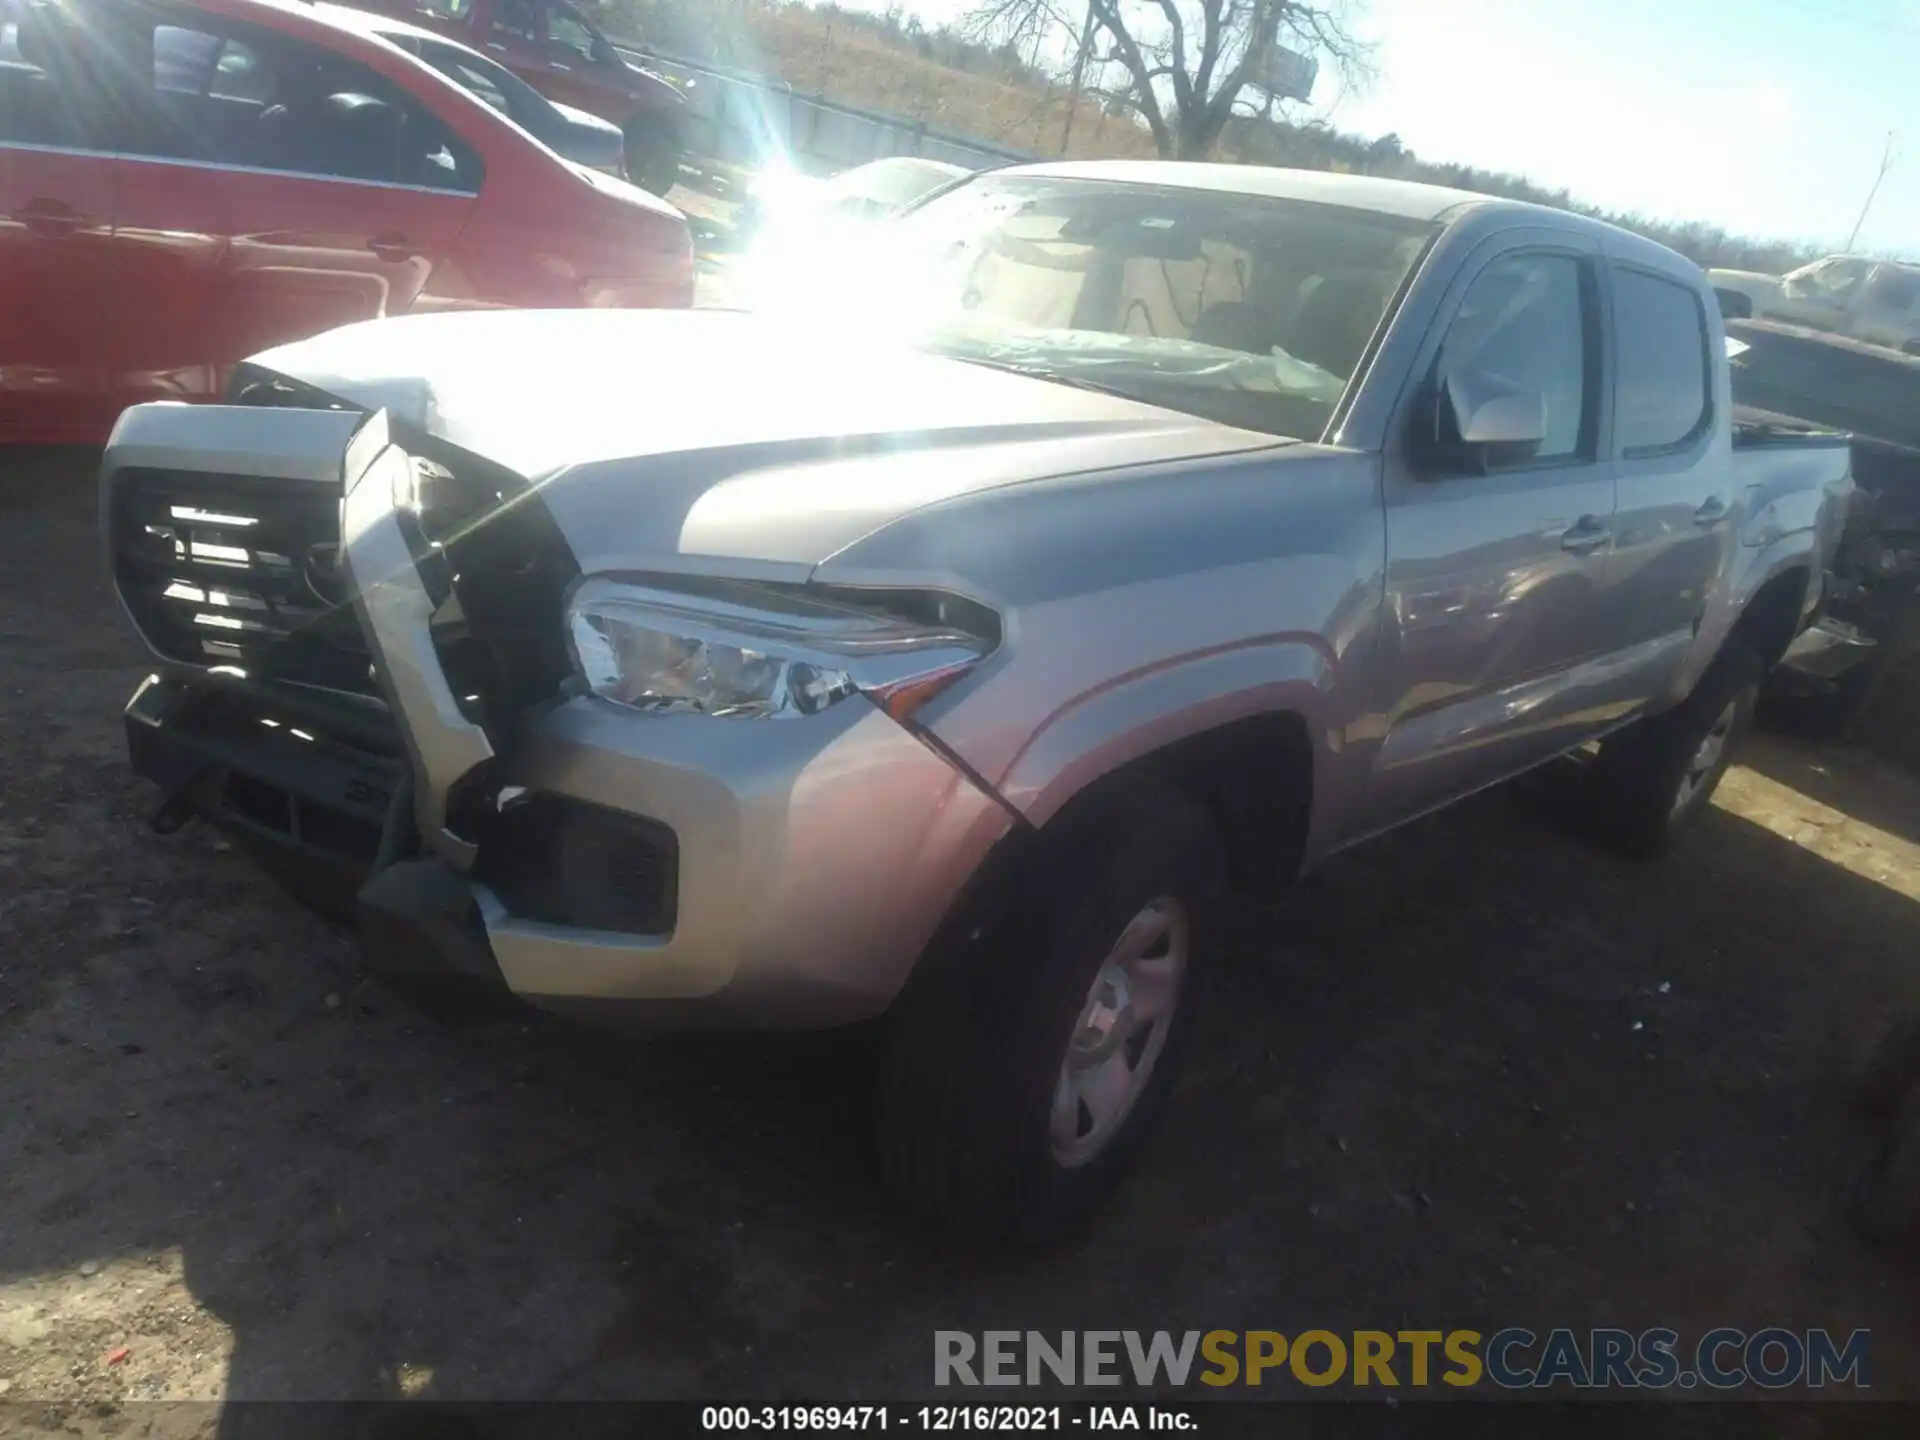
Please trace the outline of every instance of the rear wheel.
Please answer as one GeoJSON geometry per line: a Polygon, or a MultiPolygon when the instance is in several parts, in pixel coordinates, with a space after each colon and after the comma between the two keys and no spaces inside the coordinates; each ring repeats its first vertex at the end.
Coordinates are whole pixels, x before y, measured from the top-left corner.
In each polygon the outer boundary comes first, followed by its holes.
{"type": "Polygon", "coordinates": [[[1750,724],[1764,668],[1759,652],[1734,641],[1706,672],[1690,696],[1673,710],[1641,721],[1604,741],[1590,775],[1597,818],[1604,838],[1624,854],[1648,859],[1666,853],[1699,821],[1731,760],[1736,745],[1750,724]]]}
{"type": "Polygon", "coordinates": [[[946,1227],[980,1238],[1038,1242],[1056,1237],[1087,1215],[1117,1185],[1168,1095],[1194,1006],[1196,978],[1208,959],[1220,870],[1217,841],[1206,813],[1178,794],[1155,788],[1110,795],[1054,835],[1010,918],[963,953],[930,958],[889,1021],[879,1108],[880,1161],[888,1183],[916,1209],[946,1227]]]}

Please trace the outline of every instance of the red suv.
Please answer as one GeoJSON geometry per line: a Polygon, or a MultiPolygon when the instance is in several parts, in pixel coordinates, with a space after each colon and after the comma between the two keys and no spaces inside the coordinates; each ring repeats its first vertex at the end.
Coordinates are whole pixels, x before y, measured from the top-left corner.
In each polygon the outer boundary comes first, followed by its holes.
{"type": "Polygon", "coordinates": [[[663,196],[674,184],[683,143],[684,99],[671,82],[627,62],[594,24],[570,0],[342,0],[356,8],[396,16],[441,33],[492,56],[551,99],[617,124],[625,135],[627,178],[663,196]]]}
{"type": "Polygon", "coordinates": [[[689,305],[694,257],[685,217],[636,187],[565,161],[473,96],[383,39],[326,21],[322,10],[295,0],[0,0],[0,441],[95,442],[126,405],[155,399],[203,400],[220,394],[233,365],[254,351],[354,321],[429,309],[689,305]]]}

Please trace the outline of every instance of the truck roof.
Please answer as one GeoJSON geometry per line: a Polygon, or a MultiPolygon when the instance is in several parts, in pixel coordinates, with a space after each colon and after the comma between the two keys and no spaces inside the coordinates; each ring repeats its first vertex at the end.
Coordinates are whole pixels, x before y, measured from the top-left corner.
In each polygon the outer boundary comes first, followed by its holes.
{"type": "Polygon", "coordinates": [[[1103,179],[1340,205],[1418,220],[1438,221],[1454,210],[1469,205],[1503,205],[1564,217],[1567,212],[1448,187],[1377,177],[1311,170],[1223,163],[1152,160],[1115,160],[1040,164],[1007,168],[999,172],[1081,179],[1103,179]]]}
{"type": "Polygon", "coordinates": [[[1209,162],[1144,160],[1047,163],[1000,168],[992,174],[1111,181],[1201,190],[1346,207],[1436,224],[1454,224],[1470,215],[1497,226],[1502,218],[1598,235],[1613,259],[1628,259],[1704,284],[1700,267],[1670,247],[1604,220],[1571,211],[1453,188],[1387,178],[1298,169],[1209,162]]]}

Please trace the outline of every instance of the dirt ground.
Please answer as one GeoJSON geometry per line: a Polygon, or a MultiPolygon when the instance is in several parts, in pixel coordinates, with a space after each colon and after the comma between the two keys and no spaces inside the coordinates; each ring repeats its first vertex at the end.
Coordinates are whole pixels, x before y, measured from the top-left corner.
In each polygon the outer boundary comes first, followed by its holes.
{"type": "Polygon", "coordinates": [[[1143,1169],[1089,1236],[1048,1254],[988,1262],[944,1252],[895,1216],[874,1186],[860,1082],[867,1055],[843,1037],[606,1036],[535,1016],[450,1022],[413,1009],[357,972],[352,947],[275,890],[202,825],[162,839],[142,823],[156,797],[126,767],[118,710],[145,668],[101,578],[88,456],[0,454],[0,1386],[12,1424],[77,1425],[150,1397],[910,1397],[930,1392],[934,1329],[1626,1326],[1871,1328],[1881,1391],[1915,1391],[1920,1268],[1862,1247],[1839,1223],[1840,1182],[1858,1144],[1843,1115],[1845,1073],[1880,1017],[1920,1000],[1920,783],[1859,758],[1761,739],[1688,850],[1658,868],[1611,861],[1495,794],[1332,863],[1244,931],[1206,1013],[1206,1042],[1143,1169]]]}

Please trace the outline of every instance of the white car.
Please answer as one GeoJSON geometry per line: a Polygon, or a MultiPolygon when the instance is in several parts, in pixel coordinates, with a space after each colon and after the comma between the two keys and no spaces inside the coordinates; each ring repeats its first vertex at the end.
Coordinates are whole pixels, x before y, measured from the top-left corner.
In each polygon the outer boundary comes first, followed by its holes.
{"type": "Polygon", "coordinates": [[[740,300],[751,308],[767,308],[819,289],[823,276],[852,264],[874,223],[972,172],[962,166],[916,157],[897,155],[823,177],[808,175],[784,166],[772,166],[758,174],[734,218],[734,231],[745,244],[737,285],[740,300]]]}
{"type": "Polygon", "coordinates": [[[1827,257],[1780,276],[1733,270],[1708,270],[1708,277],[1730,318],[1774,319],[1828,331],[1912,353],[1920,353],[1920,265],[1841,255],[1827,257]]]}

